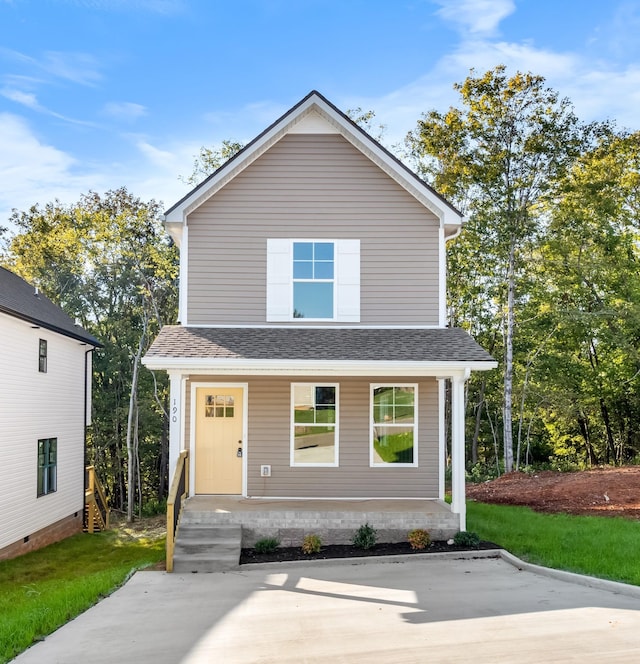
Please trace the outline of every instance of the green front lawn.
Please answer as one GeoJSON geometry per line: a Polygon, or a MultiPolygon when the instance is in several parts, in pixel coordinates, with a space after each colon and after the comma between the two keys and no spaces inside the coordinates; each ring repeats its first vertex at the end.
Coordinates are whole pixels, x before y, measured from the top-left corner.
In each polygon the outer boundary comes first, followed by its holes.
{"type": "Polygon", "coordinates": [[[470,501],[467,505],[467,530],[478,533],[481,539],[495,542],[511,553],[528,562],[544,566],[640,586],[640,566],[638,562],[638,523],[629,519],[617,518],[538,513],[528,508],[487,504],[470,501]]]}
{"type": "Polygon", "coordinates": [[[10,560],[0,562],[0,663],[7,662],[35,642],[54,631],[121,585],[134,570],[163,561],[165,553],[165,540],[163,536],[147,537],[122,529],[92,535],[79,534],[35,552],[10,560]]]}

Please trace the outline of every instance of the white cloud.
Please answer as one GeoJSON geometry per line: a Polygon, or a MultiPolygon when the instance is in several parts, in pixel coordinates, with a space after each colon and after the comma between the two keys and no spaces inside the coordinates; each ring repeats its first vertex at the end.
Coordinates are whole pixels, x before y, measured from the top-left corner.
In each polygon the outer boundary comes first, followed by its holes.
{"type": "Polygon", "coordinates": [[[464,33],[469,33],[476,36],[481,35],[489,36],[495,34],[501,21],[516,10],[514,0],[434,0],[441,7],[436,13],[446,21],[454,24],[464,33]]]}
{"type": "Polygon", "coordinates": [[[537,48],[533,42],[514,42],[464,37],[452,51],[440,58],[432,69],[411,83],[378,98],[352,98],[337,101],[342,108],[362,107],[376,111],[376,120],[388,127],[384,140],[387,145],[393,145],[401,141],[409,130],[413,129],[422,113],[434,109],[445,111],[450,105],[459,105],[459,95],[453,88],[454,83],[464,81],[472,69],[479,75],[500,64],[507,66],[507,76],[519,71],[542,75],[549,86],[573,103],[577,116],[585,122],[609,119],[616,120],[619,126],[635,130],[640,129],[640,117],[637,110],[640,106],[640,64],[621,65],[603,60],[595,61],[580,53],[537,48]]]}
{"type": "Polygon", "coordinates": [[[145,140],[142,139],[137,141],[137,147],[150,162],[155,165],[167,169],[171,169],[175,159],[175,153],[155,147],[145,140]]]}
{"type": "Polygon", "coordinates": [[[40,110],[40,106],[38,102],[35,94],[11,88],[3,88],[0,92],[2,96],[9,100],[35,110],[40,110]]]}
{"type": "Polygon", "coordinates": [[[186,6],[186,0],[66,0],[67,3],[85,8],[106,11],[143,11],[165,15],[172,15],[183,12],[186,6]]]}
{"type": "MultiPolygon", "coordinates": [[[[99,64],[96,58],[88,53],[74,52],[50,51],[44,52],[40,59],[11,49],[0,48],[0,55],[5,59],[18,63],[35,71],[47,73],[57,79],[61,79],[84,85],[95,85],[102,77],[99,64]]],[[[45,82],[32,76],[9,75],[16,81],[20,78],[28,84],[45,82]]]]}
{"type": "Polygon", "coordinates": [[[170,206],[187,193],[190,187],[178,179],[178,173],[187,176],[191,173],[193,158],[200,146],[181,141],[168,146],[157,147],[139,136],[131,136],[133,146],[138,148],[126,162],[105,162],[97,159],[95,163],[80,162],[69,154],[38,139],[25,119],[9,113],[0,113],[0,226],[6,226],[12,209],[26,210],[35,204],[45,205],[57,199],[66,205],[78,201],[81,195],[91,190],[101,192],[125,186],[135,195],[144,200],[154,199],[170,206]]]}
{"type": "Polygon", "coordinates": [[[68,80],[79,84],[88,85],[93,85],[102,78],[97,61],[92,55],[85,53],[80,53],[53,51],[49,51],[44,54],[43,60],[35,63],[42,69],[58,78],[68,80]]]}
{"type": "Polygon", "coordinates": [[[98,185],[100,181],[83,171],[82,174],[75,172],[76,162],[70,155],[50,145],[45,144],[38,140],[24,120],[12,114],[2,113],[0,117],[0,183],[0,225],[5,225],[12,208],[26,209],[37,203],[44,204],[57,198],[64,202],[69,202],[77,199],[80,193],[98,185]]]}
{"type": "Polygon", "coordinates": [[[147,110],[145,106],[136,103],[126,102],[112,102],[105,105],[104,110],[105,114],[117,119],[130,122],[147,115],[147,110]]]}

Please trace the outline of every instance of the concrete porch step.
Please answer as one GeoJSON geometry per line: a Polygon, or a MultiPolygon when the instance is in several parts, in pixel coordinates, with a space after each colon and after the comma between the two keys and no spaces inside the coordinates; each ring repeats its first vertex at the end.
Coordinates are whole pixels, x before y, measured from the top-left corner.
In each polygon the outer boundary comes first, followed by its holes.
{"type": "Polygon", "coordinates": [[[203,523],[195,523],[181,522],[174,550],[174,572],[188,573],[195,572],[217,572],[237,569],[241,550],[242,529],[240,525],[214,525],[203,523]]]}

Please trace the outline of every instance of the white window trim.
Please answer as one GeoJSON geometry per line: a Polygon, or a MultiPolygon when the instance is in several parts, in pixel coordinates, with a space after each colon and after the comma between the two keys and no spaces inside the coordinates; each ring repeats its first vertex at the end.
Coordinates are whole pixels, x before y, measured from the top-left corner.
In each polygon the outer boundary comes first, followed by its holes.
{"type": "Polygon", "coordinates": [[[266,322],[273,323],[321,324],[326,323],[360,323],[360,239],[304,238],[268,238],[267,243],[266,298],[266,322]],[[293,246],[295,242],[329,242],[334,244],[334,315],[332,319],[293,318],[293,246]]]}
{"type": "Polygon", "coordinates": [[[369,439],[370,467],[381,468],[390,468],[419,467],[418,454],[419,450],[418,445],[418,430],[418,414],[419,408],[418,383],[394,383],[380,383],[370,384],[370,414],[369,439]],[[413,426],[414,430],[413,441],[413,463],[379,463],[375,462],[374,449],[374,390],[381,387],[412,387],[414,390],[414,419],[413,426]]]}
{"type": "Polygon", "coordinates": [[[326,382],[297,382],[291,383],[290,396],[290,467],[308,467],[312,468],[329,467],[339,467],[339,384],[326,382]],[[294,410],[295,406],[294,395],[295,386],[316,387],[333,387],[335,390],[335,415],[334,438],[334,459],[333,463],[299,463],[295,462],[295,423],[294,410]]]}

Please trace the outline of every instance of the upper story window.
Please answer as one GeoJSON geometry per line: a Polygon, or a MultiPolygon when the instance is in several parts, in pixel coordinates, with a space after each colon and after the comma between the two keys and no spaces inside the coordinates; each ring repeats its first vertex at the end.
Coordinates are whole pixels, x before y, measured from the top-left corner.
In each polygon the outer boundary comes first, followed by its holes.
{"type": "Polygon", "coordinates": [[[43,339],[39,339],[39,372],[47,373],[47,341],[43,339]]]}
{"type": "Polygon", "coordinates": [[[298,239],[267,239],[267,269],[266,322],[293,322],[301,320],[313,321],[360,322],[360,240],[298,239]]]}
{"type": "Polygon", "coordinates": [[[335,248],[333,242],[293,242],[293,318],[334,319],[334,302],[335,248]]]}

